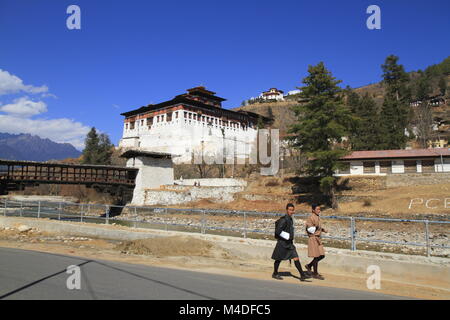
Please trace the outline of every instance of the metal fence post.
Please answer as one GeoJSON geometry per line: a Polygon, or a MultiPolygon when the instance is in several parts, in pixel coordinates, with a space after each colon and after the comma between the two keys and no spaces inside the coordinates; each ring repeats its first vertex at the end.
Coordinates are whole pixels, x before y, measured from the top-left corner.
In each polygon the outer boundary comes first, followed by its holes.
{"type": "Polygon", "coordinates": [[[41,203],[42,202],[38,201],[38,213],[37,217],[40,218],[41,207],[41,203]]]}
{"type": "Polygon", "coordinates": [[[134,228],[138,227],[137,226],[137,218],[138,220],[137,213],[137,209],[138,208],[134,207],[134,212],[135,216],[134,223],[134,228]]]}
{"type": "Polygon", "coordinates": [[[58,220],[61,220],[61,214],[62,208],[62,204],[63,203],[59,202],[58,211],[58,220]]]}
{"type": "Polygon", "coordinates": [[[204,234],[205,234],[205,210],[202,210],[201,226],[201,233],[204,234]]]}
{"type": "Polygon", "coordinates": [[[23,215],[23,200],[21,200],[21,206],[20,213],[20,217],[24,216],[23,215]]]}
{"type": "Polygon", "coordinates": [[[247,226],[246,216],[246,212],[244,212],[244,231],[243,235],[244,233],[244,238],[248,237],[247,236],[246,232],[247,226]]]}
{"type": "Polygon", "coordinates": [[[167,214],[167,208],[164,209],[164,214],[165,218],[164,216],[165,226],[165,231],[168,231],[168,227],[167,214]]]}
{"type": "Polygon", "coordinates": [[[429,221],[427,220],[425,220],[425,229],[426,241],[426,245],[427,257],[430,257],[431,253],[431,246],[429,234],[429,221]]]}
{"type": "Polygon", "coordinates": [[[80,222],[83,222],[83,209],[84,205],[82,204],[81,203],[80,210],[80,222]]]}
{"type": "Polygon", "coordinates": [[[105,223],[108,224],[109,224],[109,212],[108,207],[109,206],[105,205],[105,215],[106,219],[105,223]]]}
{"type": "Polygon", "coordinates": [[[351,226],[350,230],[351,236],[351,250],[354,251],[356,250],[355,232],[355,222],[354,217],[352,217],[350,218],[351,222],[351,226]]]}
{"type": "Polygon", "coordinates": [[[4,208],[4,216],[6,216],[7,206],[7,200],[5,197],[4,208]]]}

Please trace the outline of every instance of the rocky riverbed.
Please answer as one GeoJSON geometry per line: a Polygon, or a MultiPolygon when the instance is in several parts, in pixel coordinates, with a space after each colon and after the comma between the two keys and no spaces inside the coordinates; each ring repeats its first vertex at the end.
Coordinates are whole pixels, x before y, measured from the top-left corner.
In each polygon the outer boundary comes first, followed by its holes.
{"type": "MultiPolygon", "coordinates": [[[[136,221],[140,223],[145,222],[150,224],[169,225],[184,225],[190,228],[194,227],[200,230],[203,225],[208,233],[208,229],[216,229],[220,230],[227,229],[244,234],[244,229],[247,236],[251,237],[256,236],[271,239],[277,217],[257,216],[244,217],[235,215],[199,214],[172,214],[168,213],[142,214],[135,214],[131,212],[124,212],[115,219],[136,221]]],[[[368,249],[416,254],[427,254],[424,247],[405,243],[426,244],[425,224],[417,222],[395,222],[363,221],[356,219],[355,228],[356,245],[358,249],[368,249]],[[376,240],[401,243],[394,244],[364,241],[357,239],[376,240]]],[[[328,232],[323,234],[325,243],[334,246],[350,247],[350,241],[339,243],[338,239],[329,239],[329,237],[350,239],[351,235],[350,219],[340,220],[325,218],[321,220],[324,227],[328,232]]],[[[450,224],[429,224],[429,245],[434,246],[450,246],[449,238],[450,234],[450,224]]],[[[299,237],[298,241],[302,243],[301,236],[306,240],[305,223],[305,218],[294,218],[296,233],[299,237]]],[[[431,254],[435,256],[450,257],[450,248],[435,248],[431,247],[431,254]]]]}

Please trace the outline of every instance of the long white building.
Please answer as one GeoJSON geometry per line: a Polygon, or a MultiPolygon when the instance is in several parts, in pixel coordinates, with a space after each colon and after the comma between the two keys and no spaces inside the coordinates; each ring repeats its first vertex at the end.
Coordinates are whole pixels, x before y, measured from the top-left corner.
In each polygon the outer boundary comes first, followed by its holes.
{"type": "Polygon", "coordinates": [[[225,159],[234,159],[233,154],[238,158],[244,159],[248,157],[250,153],[255,146],[257,134],[256,124],[259,116],[265,121],[269,120],[251,112],[242,111],[238,112],[222,108],[221,104],[225,99],[215,96],[215,92],[207,90],[203,87],[195,87],[169,101],[146,106],[120,114],[124,116],[123,136],[118,145],[123,148],[132,148],[136,150],[170,153],[173,157],[174,163],[189,163],[194,159],[198,159],[202,157],[220,157],[224,155],[225,159]]]}

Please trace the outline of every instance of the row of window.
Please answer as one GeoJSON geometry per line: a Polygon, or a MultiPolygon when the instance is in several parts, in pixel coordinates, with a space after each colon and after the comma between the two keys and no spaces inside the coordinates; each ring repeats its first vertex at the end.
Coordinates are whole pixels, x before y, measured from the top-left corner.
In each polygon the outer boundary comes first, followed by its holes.
{"type": "MultiPolygon", "coordinates": [[[[154,123],[167,122],[171,122],[173,118],[172,115],[173,114],[175,119],[178,119],[180,114],[182,114],[184,119],[188,119],[196,121],[200,121],[208,124],[213,125],[233,128],[236,129],[242,128],[243,130],[247,130],[247,126],[241,125],[237,122],[227,121],[203,115],[198,115],[197,113],[193,113],[185,111],[177,111],[173,113],[172,112],[171,112],[153,117],[146,118],[146,126],[151,127],[154,123]]],[[[125,129],[127,130],[129,129],[134,131],[136,123],[137,122],[133,121],[125,124],[125,129]]],[[[141,119],[139,124],[137,125],[144,126],[144,119],[141,119]]],[[[252,128],[251,123],[248,127],[252,128]]]]}
{"type": "MultiPolygon", "coordinates": [[[[403,163],[404,169],[404,173],[417,173],[417,160],[404,160],[403,163]]],[[[365,174],[376,173],[376,161],[363,161],[363,173],[365,174]]],[[[434,160],[422,160],[422,172],[424,173],[431,172],[435,172],[435,164],[434,160]]],[[[392,173],[392,161],[379,161],[380,173],[392,173]]],[[[339,170],[339,174],[350,174],[350,163],[346,162],[348,163],[344,163],[344,168],[339,170]]]]}

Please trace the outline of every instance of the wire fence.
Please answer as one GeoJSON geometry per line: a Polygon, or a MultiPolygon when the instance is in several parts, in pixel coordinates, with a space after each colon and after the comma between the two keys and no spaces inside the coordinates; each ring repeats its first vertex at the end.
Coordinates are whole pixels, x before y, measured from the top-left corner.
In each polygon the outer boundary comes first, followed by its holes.
{"type": "MultiPolygon", "coordinates": [[[[273,239],[275,221],[284,214],[280,213],[226,210],[198,209],[160,208],[88,204],[82,204],[62,202],[30,201],[18,201],[5,199],[0,199],[0,211],[6,216],[45,218],[62,221],[84,222],[121,225],[136,228],[146,228],[173,231],[196,232],[203,234],[215,234],[247,238],[268,239],[273,239]]],[[[422,254],[428,256],[450,257],[450,247],[448,241],[450,226],[450,221],[360,217],[346,216],[321,216],[322,223],[329,233],[321,234],[326,246],[345,248],[355,251],[359,249],[396,252],[405,253],[422,254]],[[404,250],[405,246],[419,248],[418,252],[404,250]]],[[[306,243],[308,237],[305,231],[305,221],[309,214],[297,212],[294,216],[294,224],[296,232],[295,241],[299,243],[306,243]]]]}

